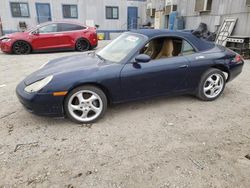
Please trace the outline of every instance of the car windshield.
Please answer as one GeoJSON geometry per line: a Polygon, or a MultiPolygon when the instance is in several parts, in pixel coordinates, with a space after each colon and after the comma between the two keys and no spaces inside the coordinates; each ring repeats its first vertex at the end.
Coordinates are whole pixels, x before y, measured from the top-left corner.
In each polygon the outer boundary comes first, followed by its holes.
{"type": "Polygon", "coordinates": [[[49,23],[45,23],[41,24],[38,25],[34,26],[33,26],[27,30],[27,32],[31,32],[35,30],[48,24],[49,23]]]}
{"type": "Polygon", "coordinates": [[[27,32],[30,32],[38,28],[39,27],[41,26],[39,25],[35,26],[34,26],[28,29],[27,32]]]}
{"type": "Polygon", "coordinates": [[[113,62],[118,63],[124,59],[125,57],[144,41],[142,36],[128,33],[124,33],[117,38],[108,45],[98,52],[97,51],[97,55],[103,59],[113,62]]]}

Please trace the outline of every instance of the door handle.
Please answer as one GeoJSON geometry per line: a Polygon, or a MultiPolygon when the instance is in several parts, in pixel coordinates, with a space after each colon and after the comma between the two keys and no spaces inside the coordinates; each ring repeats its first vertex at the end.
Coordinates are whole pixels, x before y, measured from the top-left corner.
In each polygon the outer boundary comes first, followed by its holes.
{"type": "Polygon", "coordinates": [[[201,56],[203,55],[195,57],[196,60],[200,59],[204,59],[205,57],[206,56],[201,56]]]}
{"type": "Polygon", "coordinates": [[[62,36],[64,34],[54,34],[54,36],[62,36]]]}
{"type": "Polygon", "coordinates": [[[179,66],[179,68],[187,68],[189,66],[187,65],[183,65],[179,66]]]}

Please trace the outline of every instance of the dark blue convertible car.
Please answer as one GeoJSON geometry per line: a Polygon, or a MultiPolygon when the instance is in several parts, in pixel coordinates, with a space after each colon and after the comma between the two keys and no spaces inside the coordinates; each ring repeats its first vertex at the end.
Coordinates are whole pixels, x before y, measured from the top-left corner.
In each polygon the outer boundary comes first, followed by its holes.
{"type": "Polygon", "coordinates": [[[97,53],[92,52],[60,58],[51,61],[29,76],[16,87],[17,95],[21,103],[30,111],[38,115],[55,116],[66,116],[75,122],[84,123],[91,123],[103,116],[109,103],[118,103],[164,95],[185,94],[192,94],[205,101],[212,101],[219,97],[223,91],[226,83],[240,74],[244,63],[240,55],[224,47],[203,40],[195,36],[190,32],[173,31],[163,30],[138,30],[124,33],[119,37],[97,53]]]}

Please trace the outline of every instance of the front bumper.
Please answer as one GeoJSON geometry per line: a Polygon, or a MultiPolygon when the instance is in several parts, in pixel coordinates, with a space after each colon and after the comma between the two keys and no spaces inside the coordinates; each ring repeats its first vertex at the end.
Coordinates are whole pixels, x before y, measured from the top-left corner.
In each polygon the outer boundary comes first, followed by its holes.
{"type": "Polygon", "coordinates": [[[17,86],[16,91],[16,93],[18,98],[21,103],[28,111],[37,115],[45,116],[58,117],[62,117],[64,116],[63,107],[63,103],[64,97],[62,96],[56,96],[56,97],[49,93],[27,93],[24,89],[26,86],[24,82],[23,81],[17,86]]]}
{"type": "Polygon", "coordinates": [[[0,41],[0,45],[1,51],[2,51],[6,53],[11,53],[12,51],[12,45],[11,41],[7,42],[0,41]]]}

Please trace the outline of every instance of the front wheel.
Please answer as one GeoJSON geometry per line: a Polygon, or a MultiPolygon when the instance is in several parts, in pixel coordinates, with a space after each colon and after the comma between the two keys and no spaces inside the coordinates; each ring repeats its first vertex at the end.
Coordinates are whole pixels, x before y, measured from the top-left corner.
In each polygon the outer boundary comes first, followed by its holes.
{"type": "Polygon", "coordinates": [[[106,96],[102,90],[96,87],[92,86],[83,86],[72,90],[67,96],[65,100],[64,107],[67,116],[73,121],[79,123],[92,123],[96,121],[104,115],[106,111],[107,107],[107,100],[106,96]]]}
{"type": "Polygon", "coordinates": [[[27,42],[23,41],[18,41],[14,43],[12,49],[13,53],[20,55],[21,54],[29,54],[31,52],[31,48],[29,44],[27,42]]]}
{"type": "Polygon", "coordinates": [[[225,87],[226,80],[225,77],[224,73],[218,69],[210,68],[212,69],[210,69],[204,73],[201,79],[199,84],[197,96],[202,100],[207,101],[211,101],[217,99],[222,93],[225,87]]]}

